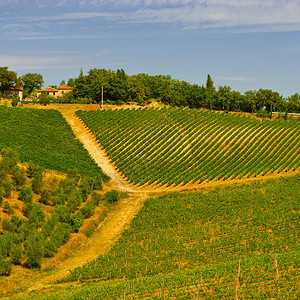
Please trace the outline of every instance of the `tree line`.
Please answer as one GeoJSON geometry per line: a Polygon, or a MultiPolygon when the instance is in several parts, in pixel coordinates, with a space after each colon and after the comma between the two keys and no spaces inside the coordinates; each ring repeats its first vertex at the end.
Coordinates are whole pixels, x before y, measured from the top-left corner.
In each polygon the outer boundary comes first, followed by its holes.
{"type": "MultiPolygon", "coordinates": [[[[134,75],[127,75],[123,69],[111,70],[94,68],[88,71],[86,76],[81,69],[78,78],[69,78],[67,85],[74,86],[74,91],[55,101],[71,103],[81,102],[96,103],[100,103],[102,95],[102,87],[104,103],[113,104],[121,104],[135,102],[140,105],[144,105],[155,99],[167,105],[176,106],[184,106],[192,108],[206,108],[212,110],[255,112],[261,111],[269,113],[271,117],[273,111],[288,113],[300,113],[300,95],[297,93],[285,98],[277,92],[269,89],[249,90],[243,94],[238,91],[233,91],[229,85],[215,87],[212,79],[210,75],[207,76],[207,80],[205,85],[191,84],[182,80],[174,79],[169,75],[152,75],[141,73],[134,75]]],[[[36,89],[40,89],[44,82],[41,74],[33,73],[29,73],[18,78],[15,72],[9,71],[7,67],[0,67],[0,92],[4,92],[8,88],[12,86],[23,86],[24,92],[24,96],[29,95],[36,89]]]]}

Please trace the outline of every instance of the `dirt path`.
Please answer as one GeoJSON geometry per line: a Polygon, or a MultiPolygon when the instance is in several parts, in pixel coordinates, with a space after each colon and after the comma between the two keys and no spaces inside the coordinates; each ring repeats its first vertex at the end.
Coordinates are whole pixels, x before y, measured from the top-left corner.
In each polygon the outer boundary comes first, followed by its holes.
{"type": "Polygon", "coordinates": [[[64,108],[62,106],[59,110],[70,125],[77,138],[81,141],[92,157],[95,161],[107,175],[111,178],[110,183],[111,185],[120,190],[131,192],[135,191],[118,173],[110,162],[104,150],[100,146],[93,135],[89,131],[75,114],[74,109],[68,107],[64,108]]]}
{"type": "Polygon", "coordinates": [[[91,237],[86,243],[82,244],[80,248],[70,257],[59,265],[52,274],[39,278],[36,282],[27,292],[46,287],[69,274],[69,270],[71,270],[81,266],[95,259],[100,255],[106,254],[118,240],[123,232],[130,224],[132,220],[142,207],[144,202],[147,198],[147,193],[131,193],[128,198],[121,200],[120,202],[97,229],[91,237]]]}

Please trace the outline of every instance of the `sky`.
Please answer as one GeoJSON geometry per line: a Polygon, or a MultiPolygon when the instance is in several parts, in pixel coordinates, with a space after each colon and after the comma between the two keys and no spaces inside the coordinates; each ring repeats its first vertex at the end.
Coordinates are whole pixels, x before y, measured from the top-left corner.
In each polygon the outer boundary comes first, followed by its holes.
{"type": "Polygon", "coordinates": [[[209,73],[216,87],[227,85],[243,94],[246,90],[271,89],[286,97],[300,92],[300,0],[89,0],[0,0],[0,67],[5,66],[21,75],[28,73],[39,73],[43,75],[45,88],[49,85],[59,85],[62,80],[78,77],[81,67],[85,75],[92,68],[102,68],[114,70],[123,69],[129,75],[141,73],[170,75],[175,79],[183,80],[193,84],[205,85],[209,73]]]}

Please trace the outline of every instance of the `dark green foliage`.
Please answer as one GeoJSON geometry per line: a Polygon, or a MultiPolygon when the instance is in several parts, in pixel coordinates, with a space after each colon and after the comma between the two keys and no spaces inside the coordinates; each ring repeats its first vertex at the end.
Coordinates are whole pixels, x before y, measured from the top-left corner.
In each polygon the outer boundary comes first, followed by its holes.
{"type": "Polygon", "coordinates": [[[67,200],[67,196],[66,196],[62,187],[60,186],[59,186],[54,189],[52,198],[51,200],[54,206],[59,205],[64,205],[67,200]]]}
{"type": "Polygon", "coordinates": [[[70,208],[64,205],[57,205],[53,213],[53,218],[57,218],[59,222],[68,223],[70,223],[71,219],[71,215],[70,208]]]}
{"type": "Polygon", "coordinates": [[[22,261],[23,253],[22,244],[20,243],[14,243],[11,248],[10,254],[11,260],[12,263],[16,265],[20,265],[22,261]]]}
{"type": "Polygon", "coordinates": [[[28,217],[29,224],[34,226],[36,228],[41,227],[43,224],[45,220],[45,214],[41,204],[34,203],[31,210],[30,211],[28,217]]]}
{"type": "MultiPolygon", "coordinates": [[[[0,145],[0,150],[8,147],[19,150],[21,162],[27,162],[32,161],[38,164],[43,168],[57,170],[66,173],[68,169],[76,168],[79,174],[91,176],[101,173],[107,181],[108,178],[91,158],[86,150],[75,136],[70,127],[59,111],[53,110],[49,110],[13,108],[0,106],[0,130],[1,134],[0,145]]],[[[15,165],[15,163],[8,168],[12,169],[15,165]]]]}
{"type": "Polygon", "coordinates": [[[103,180],[101,175],[100,174],[96,175],[93,179],[93,189],[96,190],[102,190],[103,188],[103,180]]]}
{"type": "Polygon", "coordinates": [[[23,186],[26,182],[26,174],[24,169],[19,167],[20,166],[15,166],[12,171],[13,180],[16,186],[18,187],[23,186]]]}
{"type": "Polygon", "coordinates": [[[3,197],[8,198],[12,197],[11,196],[11,194],[13,187],[12,183],[7,179],[4,181],[3,181],[1,185],[3,189],[3,197]]]}
{"type": "Polygon", "coordinates": [[[73,216],[72,215],[71,221],[70,223],[74,232],[78,232],[81,227],[83,223],[83,218],[84,218],[82,214],[80,213],[77,214],[73,216]]]}
{"type": "Polygon", "coordinates": [[[0,259],[0,276],[9,276],[11,273],[12,269],[12,265],[10,261],[7,261],[0,259]]]}
{"type": "Polygon", "coordinates": [[[12,206],[10,205],[8,201],[5,201],[3,205],[3,212],[4,212],[10,215],[14,214],[14,210],[12,206]]]}
{"type": "Polygon", "coordinates": [[[81,205],[82,201],[82,199],[80,191],[76,189],[74,189],[68,196],[66,205],[70,210],[72,213],[77,210],[80,205],[81,205]]]}
{"type": "Polygon", "coordinates": [[[30,174],[32,179],[31,182],[33,192],[37,194],[40,194],[42,190],[42,188],[44,184],[43,178],[43,174],[44,170],[40,167],[36,165],[34,169],[32,170],[31,170],[30,174]]]}
{"type": "Polygon", "coordinates": [[[18,199],[22,200],[25,204],[30,203],[32,203],[33,196],[33,192],[31,188],[30,187],[22,186],[19,193],[18,198],[18,199]]]}
{"type": "Polygon", "coordinates": [[[79,190],[81,194],[83,200],[85,200],[87,199],[89,194],[91,193],[92,189],[92,184],[90,179],[85,177],[81,179],[79,186],[79,190]]]}
{"type": "Polygon", "coordinates": [[[110,203],[114,203],[119,201],[124,198],[127,197],[128,194],[126,192],[122,192],[115,190],[114,190],[107,192],[104,196],[104,200],[110,203]]]}
{"type": "Polygon", "coordinates": [[[2,228],[4,232],[17,232],[17,225],[10,220],[5,218],[5,219],[2,220],[2,228]]]}
{"type": "Polygon", "coordinates": [[[18,95],[13,95],[11,103],[12,106],[15,107],[17,106],[20,100],[18,95]]]}
{"type": "Polygon", "coordinates": [[[67,179],[73,179],[75,181],[76,185],[77,185],[79,181],[81,176],[78,173],[77,169],[69,169],[67,173],[67,179]]]}
{"type": "Polygon", "coordinates": [[[43,204],[48,205],[51,200],[52,196],[52,192],[46,189],[44,189],[41,193],[41,195],[39,201],[39,202],[43,204]]]}
{"type": "Polygon", "coordinates": [[[2,160],[0,166],[0,167],[8,172],[12,172],[13,168],[16,166],[19,161],[19,155],[17,151],[13,149],[9,148],[6,148],[1,150],[2,160]]]}
{"type": "Polygon", "coordinates": [[[43,237],[42,233],[41,233],[37,231],[33,231],[27,238],[25,242],[24,241],[25,253],[26,261],[25,265],[28,267],[33,268],[39,268],[41,265],[42,259],[44,255],[44,248],[43,237]]]}

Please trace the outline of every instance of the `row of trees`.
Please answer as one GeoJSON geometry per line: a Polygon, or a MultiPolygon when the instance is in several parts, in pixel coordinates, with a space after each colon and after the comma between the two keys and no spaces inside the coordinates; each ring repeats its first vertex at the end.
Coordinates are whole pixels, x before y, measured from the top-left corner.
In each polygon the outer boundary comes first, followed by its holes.
{"type": "Polygon", "coordinates": [[[101,102],[102,86],[104,91],[104,98],[106,102],[129,102],[133,101],[142,105],[147,103],[149,99],[157,99],[163,103],[175,106],[187,106],[191,108],[204,108],[220,110],[233,111],[255,112],[263,109],[271,113],[274,111],[289,112],[300,112],[300,97],[297,93],[287,98],[285,98],[277,92],[268,89],[250,90],[242,94],[238,91],[233,91],[230,86],[219,86],[216,90],[210,75],[207,76],[206,85],[191,84],[185,81],[176,80],[171,78],[171,76],[159,75],[152,76],[144,73],[131,76],[125,74],[124,70],[120,70],[114,71],[102,69],[91,69],[86,76],[81,70],[79,77],[74,80],[75,86],[74,93],[74,97],[89,98],[101,102]]]}
{"type": "MultiPolygon", "coordinates": [[[[176,106],[187,106],[191,108],[204,108],[220,110],[233,111],[255,112],[261,110],[268,111],[271,116],[273,111],[290,112],[300,113],[300,96],[298,93],[286,98],[282,97],[278,92],[267,89],[252,90],[246,91],[243,95],[238,91],[231,90],[231,87],[226,85],[216,88],[213,83],[212,79],[209,74],[205,85],[191,84],[185,81],[172,79],[170,75],[156,75],[154,76],[143,73],[131,76],[126,74],[122,68],[115,71],[103,69],[91,69],[85,76],[81,68],[79,76],[68,80],[67,85],[75,86],[74,92],[60,100],[63,102],[74,103],[88,99],[88,102],[96,102],[100,103],[102,95],[102,86],[104,93],[104,103],[121,104],[127,102],[136,102],[141,105],[144,105],[152,99],[156,99],[165,104],[176,106]]],[[[33,73],[28,73],[18,78],[15,72],[9,71],[7,67],[0,67],[0,92],[3,92],[10,87],[15,86],[23,86],[25,97],[31,93],[36,89],[40,89],[44,82],[41,74],[33,73]]]]}

